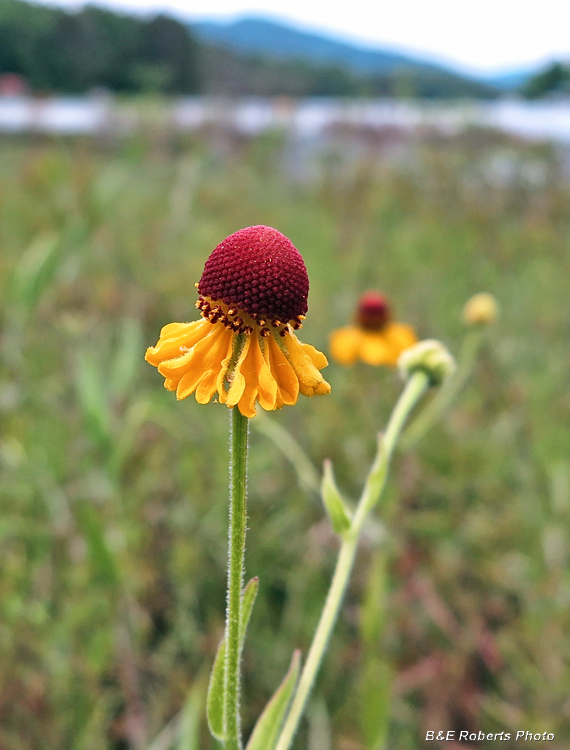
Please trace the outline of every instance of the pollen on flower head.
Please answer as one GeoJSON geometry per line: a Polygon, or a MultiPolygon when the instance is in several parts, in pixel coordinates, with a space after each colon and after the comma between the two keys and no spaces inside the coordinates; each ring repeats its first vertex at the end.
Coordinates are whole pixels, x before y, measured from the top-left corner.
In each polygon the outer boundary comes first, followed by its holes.
{"type": "Polygon", "coordinates": [[[356,313],[356,322],[361,328],[369,330],[379,330],[385,327],[391,317],[389,304],[385,296],[378,292],[374,291],[369,291],[360,296],[356,313]]]}
{"type": "MultiPolygon", "coordinates": [[[[278,327],[290,321],[296,329],[299,325],[308,308],[307,302],[309,287],[307,271],[302,256],[286,236],[271,227],[260,225],[240,230],[229,236],[214,249],[206,262],[198,287],[202,302],[199,306],[205,316],[212,320],[212,314],[220,319],[228,316],[234,320],[238,311],[244,313],[263,328],[268,323],[278,327]],[[220,309],[211,306],[211,301],[217,302],[220,309]],[[219,303],[224,302],[226,310],[219,303]]],[[[241,321],[241,332],[249,333],[241,321]]]]}

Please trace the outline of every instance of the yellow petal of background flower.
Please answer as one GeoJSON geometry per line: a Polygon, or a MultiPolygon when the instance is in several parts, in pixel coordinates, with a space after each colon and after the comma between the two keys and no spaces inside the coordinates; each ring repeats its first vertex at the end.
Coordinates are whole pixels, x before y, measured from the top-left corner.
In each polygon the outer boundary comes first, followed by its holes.
{"type": "Polygon", "coordinates": [[[360,346],[360,358],[367,364],[378,366],[378,365],[395,363],[393,351],[386,340],[383,332],[373,332],[363,331],[360,346]]]}
{"type": "Polygon", "coordinates": [[[395,350],[397,350],[396,360],[401,352],[417,343],[417,338],[414,329],[409,325],[398,323],[394,323],[387,326],[384,333],[389,345],[395,350]]]}
{"type": "Polygon", "coordinates": [[[347,326],[333,331],[330,337],[330,351],[333,358],[338,362],[345,365],[349,365],[354,363],[358,357],[361,344],[362,334],[361,330],[354,326],[347,326]]]}

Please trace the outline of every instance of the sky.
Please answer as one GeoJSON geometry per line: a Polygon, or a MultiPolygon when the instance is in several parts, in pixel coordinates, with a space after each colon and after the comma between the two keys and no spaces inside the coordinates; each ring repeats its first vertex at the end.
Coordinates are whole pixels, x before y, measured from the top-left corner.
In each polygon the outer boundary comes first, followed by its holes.
{"type": "MultiPolygon", "coordinates": [[[[556,59],[570,60],[570,0],[452,0],[352,0],[343,3],[332,0],[91,0],[92,3],[117,9],[140,12],[164,11],[193,20],[227,20],[246,15],[256,15],[290,23],[303,30],[324,32],[342,40],[411,53],[475,74],[490,74],[525,68],[534,68],[556,59]]],[[[82,6],[82,0],[39,0],[45,4],[64,6],[69,8],[82,6]]]]}

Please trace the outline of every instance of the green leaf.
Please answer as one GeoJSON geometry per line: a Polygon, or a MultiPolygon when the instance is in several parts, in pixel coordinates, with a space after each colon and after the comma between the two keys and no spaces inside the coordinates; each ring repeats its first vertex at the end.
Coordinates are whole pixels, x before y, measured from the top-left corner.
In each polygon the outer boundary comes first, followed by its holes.
{"type": "Polygon", "coordinates": [[[259,577],[254,577],[247,584],[242,593],[242,601],[240,627],[240,653],[242,651],[245,639],[247,628],[253,607],[259,588],[259,577]]]}
{"type": "Polygon", "coordinates": [[[324,462],[324,470],[321,488],[321,494],[324,505],[331,522],[333,529],[337,534],[341,534],[350,527],[352,515],[341,495],[336,485],[333,473],[332,464],[327,458],[324,462]]]}
{"type": "Polygon", "coordinates": [[[117,592],[120,587],[120,574],[114,556],[107,543],[104,526],[99,514],[93,505],[89,502],[77,503],[76,510],[77,520],[87,543],[91,563],[93,567],[93,571],[96,582],[117,592]]]}
{"type": "Polygon", "coordinates": [[[245,750],[274,750],[284,718],[298,680],[300,668],[300,651],[296,650],[293,655],[289,669],[281,684],[265,708],[257,722],[245,750]]]}
{"type": "MultiPolygon", "coordinates": [[[[224,741],[224,693],[225,659],[225,636],[219,644],[210,678],[207,697],[207,718],[210,731],[213,736],[220,741],[224,741]]],[[[242,593],[242,601],[240,631],[240,651],[242,651],[248,624],[259,587],[259,579],[255,577],[248,582],[242,593]]]]}
{"type": "Polygon", "coordinates": [[[217,651],[209,682],[206,705],[208,725],[212,736],[220,741],[224,741],[224,687],[225,665],[225,636],[221,641],[217,651]]]}
{"type": "Polygon", "coordinates": [[[183,709],[178,730],[178,741],[176,746],[176,750],[199,750],[200,742],[200,720],[202,715],[204,699],[204,690],[205,686],[203,677],[195,682],[188,694],[186,703],[183,709]]]}
{"type": "Polygon", "coordinates": [[[10,293],[14,302],[20,305],[27,311],[31,310],[36,304],[55,273],[60,257],[60,238],[54,234],[45,234],[36,238],[22,254],[13,275],[10,293]]]}
{"type": "Polygon", "coordinates": [[[110,389],[113,395],[117,399],[125,398],[136,378],[137,372],[141,368],[142,358],[144,350],[142,331],[140,323],[137,319],[125,318],[118,327],[119,336],[113,357],[110,375],[110,389]]]}

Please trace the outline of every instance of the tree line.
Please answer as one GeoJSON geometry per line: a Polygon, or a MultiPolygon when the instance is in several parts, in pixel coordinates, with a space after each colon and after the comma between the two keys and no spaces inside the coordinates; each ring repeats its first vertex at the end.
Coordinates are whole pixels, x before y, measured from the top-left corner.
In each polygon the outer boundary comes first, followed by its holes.
{"type": "MultiPolygon", "coordinates": [[[[59,8],[37,5],[21,0],[0,0],[0,73],[15,73],[22,76],[32,91],[42,93],[83,93],[99,86],[115,92],[183,95],[205,93],[237,95],[344,96],[378,96],[420,98],[494,97],[499,93],[492,87],[436,68],[404,69],[388,73],[362,74],[337,64],[327,64],[242,53],[198,40],[184,23],[162,14],[149,18],[142,18],[88,5],[77,12],[69,12],[59,8]]],[[[527,81],[520,93],[532,99],[555,92],[566,93],[570,90],[570,68],[556,63],[527,81]]]]}
{"type": "Polygon", "coordinates": [[[161,91],[165,93],[189,94],[201,91],[199,46],[184,25],[164,15],[143,19],[88,5],[75,14],[53,7],[35,5],[19,0],[0,0],[0,73],[22,74],[31,90],[43,92],[81,93],[98,86],[121,92],[161,91]]]}

